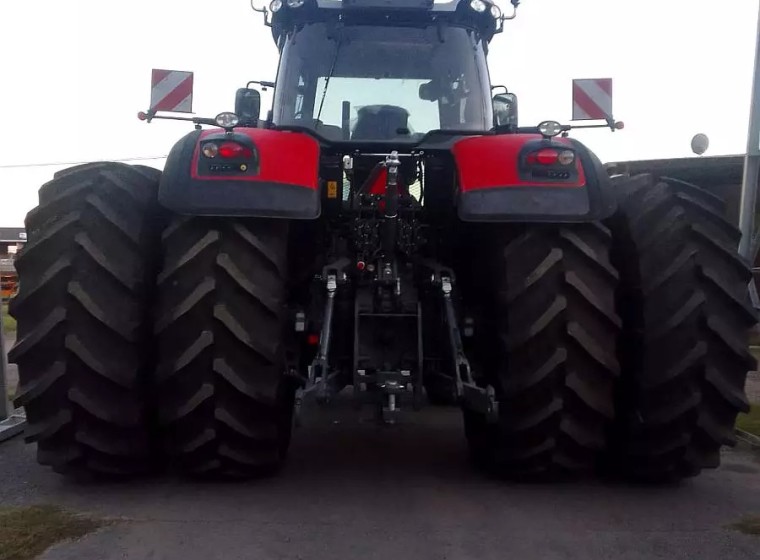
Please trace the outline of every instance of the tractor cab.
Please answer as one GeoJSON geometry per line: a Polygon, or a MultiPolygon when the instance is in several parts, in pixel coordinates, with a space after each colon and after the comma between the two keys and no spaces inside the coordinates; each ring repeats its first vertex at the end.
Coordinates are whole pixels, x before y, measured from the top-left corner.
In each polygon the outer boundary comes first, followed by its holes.
{"type": "Polygon", "coordinates": [[[333,0],[274,0],[270,5],[272,34],[281,54],[275,93],[272,121],[275,126],[307,128],[329,142],[416,144],[428,133],[439,130],[467,132],[488,131],[494,127],[494,113],[486,57],[489,41],[502,27],[505,17],[496,5],[480,0],[454,2],[358,0],[342,2],[333,0]]]}

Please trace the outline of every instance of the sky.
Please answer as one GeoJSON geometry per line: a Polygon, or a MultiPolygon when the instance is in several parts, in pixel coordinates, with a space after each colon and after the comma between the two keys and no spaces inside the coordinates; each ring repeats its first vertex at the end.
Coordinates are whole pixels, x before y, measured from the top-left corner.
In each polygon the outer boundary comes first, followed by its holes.
{"type": "MultiPolygon", "coordinates": [[[[149,125],[137,120],[136,113],[149,107],[151,68],[195,71],[194,112],[209,117],[233,108],[235,90],[251,79],[274,80],[277,69],[277,50],[260,14],[252,11],[248,0],[0,0],[0,113],[5,121],[0,139],[0,227],[23,226],[25,214],[37,204],[37,189],[68,163],[167,155],[173,143],[192,128],[186,123],[155,121],[149,125]],[[59,162],[65,165],[32,167],[26,165],[59,162]]],[[[492,83],[506,85],[520,100],[520,124],[525,125],[551,119],[567,122],[571,119],[571,84],[573,78],[612,78],[614,82],[614,117],[625,122],[625,129],[614,133],[606,129],[572,132],[605,162],[691,156],[690,141],[697,132],[710,137],[709,156],[745,153],[759,0],[662,0],[658,2],[631,0],[523,0],[517,15],[491,43],[489,66],[492,83]]],[[[139,161],[161,169],[163,159],[139,161]]],[[[264,108],[272,99],[264,93],[264,108]]]]}

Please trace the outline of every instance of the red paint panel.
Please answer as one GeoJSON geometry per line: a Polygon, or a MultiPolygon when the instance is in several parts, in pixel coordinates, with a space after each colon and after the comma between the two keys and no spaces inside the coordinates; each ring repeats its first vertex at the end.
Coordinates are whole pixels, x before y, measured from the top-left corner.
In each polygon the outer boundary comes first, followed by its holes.
{"type": "MultiPolygon", "coordinates": [[[[377,176],[371,185],[368,193],[374,195],[385,195],[387,188],[387,168],[383,167],[379,172],[377,176]]],[[[408,194],[408,190],[405,183],[403,182],[403,178],[399,175],[397,178],[399,193],[408,194]]]]}
{"type": "Polygon", "coordinates": [[[194,152],[191,175],[193,179],[208,181],[235,181],[280,183],[300,186],[314,190],[318,189],[319,155],[319,144],[314,138],[302,133],[250,128],[237,128],[234,133],[248,136],[253,142],[259,154],[260,171],[258,175],[241,177],[227,176],[198,176],[198,162],[200,157],[200,142],[210,135],[222,132],[219,128],[202,131],[194,152]]]}
{"type": "MultiPolygon", "coordinates": [[[[479,136],[464,139],[455,143],[452,149],[458,171],[460,188],[462,192],[478,189],[506,187],[581,187],[585,185],[585,175],[580,161],[576,161],[576,168],[578,172],[578,181],[566,183],[558,182],[528,182],[520,178],[518,166],[520,151],[526,143],[541,139],[541,135],[523,134],[513,134],[511,135],[479,136]]],[[[555,138],[552,143],[561,147],[571,144],[566,139],[555,138]]]]}
{"type": "Polygon", "coordinates": [[[382,168],[372,184],[369,190],[369,194],[376,195],[381,195],[385,194],[386,190],[387,182],[387,168],[382,168]]]}

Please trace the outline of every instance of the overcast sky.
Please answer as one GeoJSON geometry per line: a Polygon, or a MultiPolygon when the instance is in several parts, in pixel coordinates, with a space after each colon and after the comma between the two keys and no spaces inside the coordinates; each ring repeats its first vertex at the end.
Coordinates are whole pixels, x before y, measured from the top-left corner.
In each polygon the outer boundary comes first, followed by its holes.
{"type": "MultiPolygon", "coordinates": [[[[190,127],[186,124],[154,121],[150,126],[136,120],[137,111],[148,109],[151,67],[195,71],[195,112],[208,117],[233,107],[235,90],[251,79],[275,79],[278,57],[268,28],[245,0],[0,0],[0,112],[3,116],[3,132],[0,136],[0,226],[22,226],[25,214],[37,204],[37,189],[62,166],[7,168],[11,165],[163,156],[190,127]]],[[[613,77],[615,117],[627,123],[624,132],[580,131],[573,135],[588,144],[604,162],[690,156],[690,139],[700,131],[711,139],[709,155],[739,154],[745,151],[756,27],[759,0],[662,0],[658,2],[633,0],[524,0],[517,19],[507,23],[505,32],[493,40],[489,60],[492,83],[506,85],[520,97],[520,122],[527,125],[547,119],[570,120],[572,78],[613,77]]],[[[144,162],[160,169],[162,160],[144,162]]]]}

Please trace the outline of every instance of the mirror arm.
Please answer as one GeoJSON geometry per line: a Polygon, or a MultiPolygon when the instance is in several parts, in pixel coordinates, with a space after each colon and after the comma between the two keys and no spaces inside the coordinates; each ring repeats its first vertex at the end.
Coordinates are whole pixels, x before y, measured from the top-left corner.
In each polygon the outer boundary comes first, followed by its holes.
{"type": "Polygon", "coordinates": [[[264,22],[266,27],[271,27],[271,21],[269,18],[269,11],[265,6],[261,8],[257,8],[255,4],[255,0],[251,0],[250,4],[253,11],[264,14],[264,22]]]}
{"type": "Polygon", "coordinates": [[[275,83],[270,81],[266,81],[252,80],[253,81],[249,81],[246,85],[246,88],[250,88],[251,83],[252,84],[257,84],[261,86],[264,91],[266,91],[268,87],[269,88],[275,88],[275,83]]]}
{"type": "Polygon", "coordinates": [[[505,21],[512,20],[516,19],[517,15],[517,10],[515,6],[512,11],[512,14],[508,16],[506,15],[502,15],[500,19],[502,22],[505,21]]]}
{"type": "Polygon", "coordinates": [[[138,113],[138,119],[150,123],[153,119],[166,120],[170,120],[190,122],[198,126],[203,125],[215,126],[218,127],[218,125],[214,119],[199,117],[184,117],[169,115],[158,115],[157,112],[151,109],[150,111],[138,113]]]}

